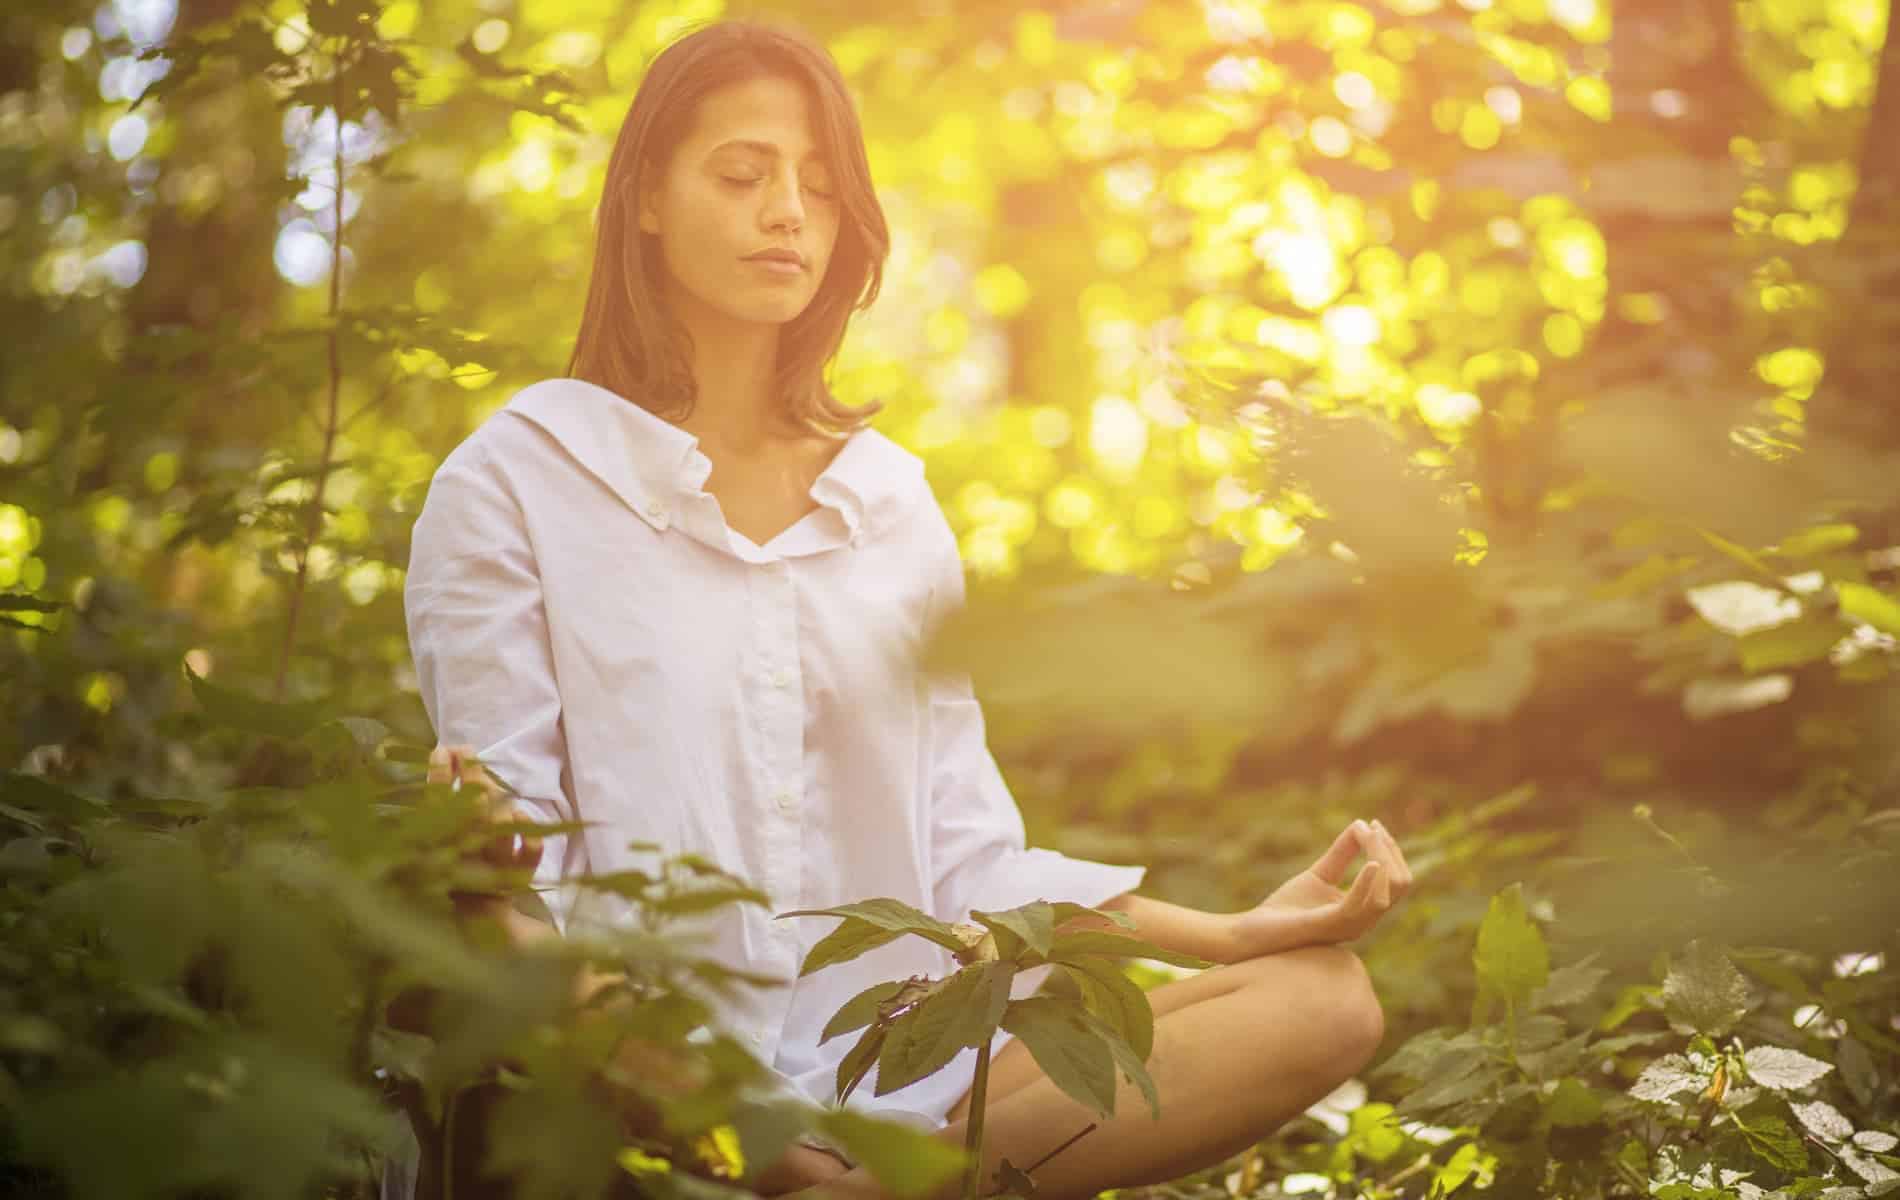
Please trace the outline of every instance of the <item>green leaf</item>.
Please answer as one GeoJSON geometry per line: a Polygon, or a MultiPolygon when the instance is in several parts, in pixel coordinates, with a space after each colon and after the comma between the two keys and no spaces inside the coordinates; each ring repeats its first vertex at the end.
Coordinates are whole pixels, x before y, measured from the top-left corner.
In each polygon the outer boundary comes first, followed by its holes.
{"type": "Polygon", "coordinates": [[[879,1058],[875,1095],[886,1095],[939,1070],[964,1049],[982,1046],[992,1039],[1009,1001],[1009,988],[1016,972],[1015,962],[999,961],[965,967],[935,988],[929,995],[891,1022],[879,1058]]]}
{"type": "Polygon", "coordinates": [[[1743,669],[1750,674],[1803,665],[1824,659],[1832,648],[1848,631],[1839,621],[1828,615],[1816,615],[1801,618],[1745,634],[1738,639],[1738,648],[1743,669]]]}
{"type": "Polygon", "coordinates": [[[210,683],[198,674],[186,663],[184,667],[193,695],[205,716],[213,724],[249,733],[294,740],[303,736],[327,720],[326,704],[319,701],[296,703],[275,703],[251,697],[210,683]]]}
{"type": "Polygon", "coordinates": [[[1574,1077],[1566,1077],[1558,1081],[1557,1087],[1544,1101],[1545,1116],[1553,1126],[1574,1128],[1594,1125],[1602,1119],[1604,1108],[1603,1095],[1574,1077]]]}
{"type": "Polygon", "coordinates": [[[858,1041],[840,1062],[835,1075],[835,1089],[838,1103],[842,1105],[877,1061],[888,1027],[875,1022],[868,1027],[858,1041]]]}
{"type": "Polygon", "coordinates": [[[1480,984],[1492,993],[1523,1006],[1536,989],[1544,986],[1549,978],[1549,956],[1542,934],[1525,910],[1521,884],[1514,883],[1493,897],[1478,933],[1474,962],[1480,984]]]}
{"type": "Polygon", "coordinates": [[[31,820],[30,814],[63,823],[76,823],[104,814],[110,807],[100,800],[64,789],[38,776],[10,770],[0,772],[0,800],[21,813],[20,820],[31,820]]]}
{"type": "Polygon", "coordinates": [[[1752,1082],[1778,1091],[1797,1090],[1807,1087],[1835,1068],[1833,1064],[1813,1058],[1790,1048],[1778,1046],[1754,1046],[1743,1052],[1743,1064],[1752,1082]]]}
{"type": "Polygon", "coordinates": [[[646,907],[648,911],[659,915],[678,916],[700,913],[731,904],[749,903],[764,907],[769,906],[769,897],[756,888],[740,885],[700,888],[675,894],[661,899],[647,900],[646,907]]]}
{"type": "Polygon", "coordinates": [[[1103,1021],[1091,1013],[1080,1013],[1081,1020],[1107,1045],[1117,1065],[1125,1076],[1140,1089],[1154,1119],[1159,1119],[1159,1100],[1157,1088],[1145,1065],[1145,1057],[1137,1055],[1133,1047],[1103,1021]]]}
{"type": "Polygon", "coordinates": [[[795,910],[777,914],[778,918],[797,916],[836,916],[855,919],[897,935],[912,933],[924,937],[956,953],[965,947],[951,926],[895,899],[878,898],[851,904],[818,910],[795,910]]]}
{"type": "Polygon", "coordinates": [[[880,1004],[895,995],[904,985],[905,981],[888,981],[873,985],[853,997],[838,1009],[822,1031],[820,1045],[842,1034],[865,1026],[876,1018],[880,1004]]]}
{"type": "Polygon", "coordinates": [[[1153,1010],[1145,992],[1112,963],[1097,959],[1085,959],[1061,964],[1081,990],[1087,1007],[1112,1028],[1133,1049],[1140,1060],[1146,1062],[1152,1050],[1154,1025],[1153,1010]]]}
{"type": "Polygon", "coordinates": [[[1059,926],[1078,917],[1089,916],[1103,918],[1123,928],[1131,930],[1135,929],[1135,921],[1128,913],[1116,910],[1106,910],[1065,901],[1052,904],[1055,922],[1059,926]]]}
{"type": "Polygon", "coordinates": [[[850,960],[899,938],[904,931],[879,927],[858,919],[852,918],[844,921],[812,947],[801,966],[799,974],[801,978],[829,965],[850,960]]]}
{"type": "Polygon", "coordinates": [[[1745,979],[1720,949],[1700,940],[1690,942],[1687,953],[1673,963],[1663,985],[1664,1012],[1672,1027],[1679,1033],[1702,1033],[1714,1038],[1726,1034],[1747,1011],[1748,990],[1745,979]]]}
{"type": "Polygon", "coordinates": [[[1039,900],[1011,909],[998,912],[971,911],[972,919],[993,931],[1006,930],[1016,935],[1022,943],[1040,955],[1048,956],[1054,934],[1055,916],[1053,906],[1046,900],[1039,900]]]}
{"type": "Polygon", "coordinates": [[[1900,599],[1865,584],[1841,581],[1836,587],[1841,613],[1865,623],[1886,634],[1900,637],[1900,599]]]}
{"type": "Polygon", "coordinates": [[[1085,1020],[1088,1015],[1052,998],[1034,997],[1010,1004],[1001,1026],[1021,1040],[1049,1079],[1070,1096],[1105,1120],[1113,1115],[1115,1103],[1115,1061],[1109,1045],[1085,1020]]]}
{"type": "Polygon", "coordinates": [[[1812,527],[1783,539],[1773,552],[1786,557],[1803,557],[1827,553],[1854,545],[1859,540],[1859,530],[1855,525],[1847,523],[1831,523],[1812,527]]]}
{"type": "Polygon", "coordinates": [[[878,1183],[903,1198],[930,1195],[963,1171],[966,1156],[962,1148],[929,1134],[895,1122],[877,1119],[846,1109],[825,1111],[817,1120],[819,1131],[834,1141],[874,1176],[878,1183]]]}
{"type": "Polygon", "coordinates": [[[1799,1135],[1783,1120],[1776,1116],[1768,1115],[1750,1119],[1745,1126],[1739,1118],[1735,1123],[1753,1154],[1781,1170],[1792,1172],[1805,1169],[1808,1164],[1807,1153],[1799,1135]]]}
{"type": "Polygon", "coordinates": [[[1591,965],[1590,959],[1582,962],[1552,969],[1546,982],[1532,993],[1529,1003],[1530,1009],[1564,1008],[1591,998],[1609,973],[1608,969],[1591,965]]]}
{"type": "Polygon", "coordinates": [[[1053,960],[1072,961],[1086,955],[1102,955],[1151,959],[1189,968],[1208,968],[1214,966],[1212,962],[1190,955],[1167,950],[1131,936],[1105,931],[1091,930],[1058,934],[1052,942],[1049,958],[1053,960]]]}

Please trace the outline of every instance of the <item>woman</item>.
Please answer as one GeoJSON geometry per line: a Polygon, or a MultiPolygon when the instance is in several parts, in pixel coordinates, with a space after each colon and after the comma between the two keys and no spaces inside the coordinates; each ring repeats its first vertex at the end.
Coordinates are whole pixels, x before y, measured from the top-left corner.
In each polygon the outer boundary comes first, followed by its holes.
{"type": "MultiPolygon", "coordinates": [[[[423,699],[442,743],[436,776],[462,770],[450,757],[475,753],[518,789],[526,817],[595,823],[585,835],[551,840],[538,872],[557,924],[625,918],[562,878],[629,867],[633,840],[701,853],[765,889],[776,912],[892,895],[949,921],[1043,897],[1123,911],[1146,939],[1228,965],[1156,989],[1153,1073],[1163,1100],[1159,1122],[1126,1099],[1110,1124],[1038,1172],[1042,1196],[1061,1197],[1173,1176],[1238,1151],[1320,1098],[1368,1061],[1382,1036],[1381,1013],[1358,959],[1342,948],[1405,894],[1411,878],[1394,840],[1375,823],[1354,822],[1310,869],[1243,914],[1206,914],[1134,894],[1143,872],[1025,848],[1022,819],[985,745],[982,717],[965,676],[922,677],[914,656],[931,624],[964,601],[958,547],[915,459],[829,395],[822,378],[852,312],[876,297],[888,241],[853,107],[835,63],[803,35],[750,23],[721,23],[687,35],[654,60],[618,136],[601,204],[593,274],[569,376],[528,386],[446,458],[416,524],[405,606],[423,699]],[[1338,887],[1358,853],[1370,860],[1347,892],[1338,887]]],[[[950,969],[943,950],[909,938],[799,981],[797,963],[831,923],[730,907],[708,922],[714,953],[732,965],[794,981],[732,1002],[718,1017],[791,1087],[822,1103],[849,1038],[818,1046],[819,1030],[841,1001],[875,981],[950,969]]],[[[1002,1033],[990,1079],[985,1178],[1001,1158],[1030,1163],[1090,1120],[1002,1033]]],[[[973,1050],[940,1073],[879,1099],[868,1080],[851,1104],[961,1140],[973,1050]]],[[[769,1194],[815,1183],[874,1196],[866,1174],[812,1143],[795,1146],[759,1183],[769,1194]]]]}

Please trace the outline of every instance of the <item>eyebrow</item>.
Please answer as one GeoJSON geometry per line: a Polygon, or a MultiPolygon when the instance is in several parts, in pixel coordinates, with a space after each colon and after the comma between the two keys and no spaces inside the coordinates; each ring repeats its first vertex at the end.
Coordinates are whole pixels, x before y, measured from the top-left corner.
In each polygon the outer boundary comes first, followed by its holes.
{"type": "MultiPolygon", "coordinates": [[[[751,150],[773,157],[778,157],[780,153],[778,146],[770,142],[753,139],[731,139],[715,147],[708,154],[715,154],[728,149],[735,148],[751,150]]],[[[813,150],[803,157],[808,160],[822,161],[822,156],[817,150],[813,150]]]]}

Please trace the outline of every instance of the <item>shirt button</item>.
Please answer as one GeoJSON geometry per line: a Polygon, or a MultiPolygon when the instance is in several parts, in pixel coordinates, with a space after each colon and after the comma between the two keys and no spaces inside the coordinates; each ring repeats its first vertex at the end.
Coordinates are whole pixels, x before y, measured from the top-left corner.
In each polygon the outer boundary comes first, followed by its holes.
{"type": "Polygon", "coordinates": [[[667,511],[664,505],[655,502],[645,505],[645,511],[648,516],[658,521],[664,521],[667,515],[667,511]]]}
{"type": "Polygon", "coordinates": [[[778,807],[784,810],[789,810],[793,808],[796,802],[796,794],[788,789],[779,791],[775,797],[778,807]]]}
{"type": "Polygon", "coordinates": [[[756,1031],[748,1034],[749,1039],[754,1045],[758,1045],[762,1044],[762,1035],[756,1031]]]}
{"type": "Polygon", "coordinates": [[[780,670],[772,673],[770,677],[770,682],[773,687],[780,688],[786,687],[789,683],[791,678],[789,671],[780,670]]]}

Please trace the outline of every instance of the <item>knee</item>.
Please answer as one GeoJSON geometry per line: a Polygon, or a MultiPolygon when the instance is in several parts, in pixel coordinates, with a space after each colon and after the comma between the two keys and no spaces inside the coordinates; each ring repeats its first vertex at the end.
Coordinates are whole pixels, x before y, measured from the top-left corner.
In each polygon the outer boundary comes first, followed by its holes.
{"type": "Polygon", "coordinates": [[[1313,985],[1308,994],[1316,1017],[1326,1025],[1340,1054],[1349,1059],[1349,1073],[1355,1073],[1374,1057],[1383,1039],[1385,1030],[1384,1014],[1367,968],[1357,954],[1338,945],[1304,947],[1291,953],[1301,959],[1302,969],[1310,974],[1313,985]]]}

